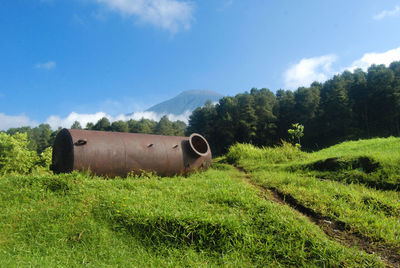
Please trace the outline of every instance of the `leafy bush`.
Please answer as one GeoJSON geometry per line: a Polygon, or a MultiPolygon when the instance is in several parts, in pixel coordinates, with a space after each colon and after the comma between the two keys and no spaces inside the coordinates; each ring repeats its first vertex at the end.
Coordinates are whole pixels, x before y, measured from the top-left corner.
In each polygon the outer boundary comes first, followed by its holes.
{"type": "Polygon", "coordinates": [[[52,162],[52,147],[47,147],[39,156],[39,163],[38,163],[42,168],[43,166],[46,170],[50,170],[49,169],[52,162]]]}
{"type": "Polygon", "coordinates": [[[20,174],[25,174],[29,173],[38,161],[39,159],[35,151],[29,151],[28,146],[27,133],[16,133],[12,136],[5,133],[0,133],[0,175],[17,173],[20,174]]]}

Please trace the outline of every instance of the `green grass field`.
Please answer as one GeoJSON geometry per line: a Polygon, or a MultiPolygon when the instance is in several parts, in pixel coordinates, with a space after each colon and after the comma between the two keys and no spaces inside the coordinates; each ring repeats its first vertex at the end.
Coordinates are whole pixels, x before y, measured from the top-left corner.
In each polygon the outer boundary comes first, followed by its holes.
{"type": "MultiPolygon", "coordinates": [[[[263,188],[274,192],[287,199],[289,204],[293,207],[297,207],[305,213],[317,220],[323,219],[341,226],[343,236],[348,240],[353,239],[366,245],[360,247],[373,252],[381,252],[382,257],[387,259],[395,266],[400,266],[400,195],[399,191],[400,173],[400,138],[375,139],[347,142],[313,153],[305,153],[285,143],[281,147],[273,148],[259,148],[246,144],[238,144],[232,147],[226,157],[229,162],[245,170],[250,176],[252,181],[263,188]]],[[[320,226],[328,234],[331,227],[320,226]]]]}
{"type": "Polygon", "coordinates": [[[314,153],[305,153],[287,144],[276,148],[256,148],[250,145],[238,144],[232,147],[226,157],[217,159],[208,171],[184,177],[169,177],[145,176],[109,179],[78,173],[59,175],[4,176],[0,178],[0,199],[2,211],[0,215],[0,267],[75,267],[79,266],[98,267],[202,267],[217,266],[238,267],[251,266],[356,267],[399,266],[400,242],[400,196],[399,191],[400,138],[387,138],[345,143],[314,153]]]}

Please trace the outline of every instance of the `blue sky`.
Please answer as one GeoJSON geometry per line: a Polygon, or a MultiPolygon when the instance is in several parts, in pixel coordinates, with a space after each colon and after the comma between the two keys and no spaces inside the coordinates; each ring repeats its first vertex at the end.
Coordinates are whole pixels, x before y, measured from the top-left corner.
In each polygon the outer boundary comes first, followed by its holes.
{"type": "MultiPolygon", "coordinates": [[[[0,0],[0,129],[25,125],[33,126],[45,122],[55,127],[59,126],[68,127],[75,119],[85,124],[106,115],[110,120],[127,119],[124,114],[135,112],[134,118],[147,117],[157,119],[160,115],[142,113],[148,107],[172,97],[185,90],[198,89],[213,90],[225,95],[234,95],[255,87],[260,88],[265,87],[275,91],[280,88],[293,90],[300,86],[308,86],[313,80],[324,81],[336,73],[357,67],[366,68],[373,63],[384,64],[400,59],[400,1],[383,0],[326,0],[291,1],[245,0],[205,0],[199,1],[164,0],[0,0]]],[[[170,119],[185,119],[187,115],[170,119]]]]}

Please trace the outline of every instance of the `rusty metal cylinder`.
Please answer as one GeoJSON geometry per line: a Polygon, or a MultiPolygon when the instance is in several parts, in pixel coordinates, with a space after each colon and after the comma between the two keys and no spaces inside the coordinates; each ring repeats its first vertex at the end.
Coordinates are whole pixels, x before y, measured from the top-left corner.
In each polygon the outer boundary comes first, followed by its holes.
{"type": "Polygon", "coordinates": [[[97,175],[112,177],[118,176],[125,177],[130,173],[139,174],[143,172],[154,172],[161,176],[171,176],[177,174],[186,174],[199,169],[207,169],[211,163],[211,151],[208,143],[205,138],[200,135],[195,133],[187,137],[170,136],[143,134],[95,131],[72,129],[62,129],[56,137],[54,142],[51,168],[54,173],[66,173],[75,170],[81,171],[88,170],[97,175]]]}

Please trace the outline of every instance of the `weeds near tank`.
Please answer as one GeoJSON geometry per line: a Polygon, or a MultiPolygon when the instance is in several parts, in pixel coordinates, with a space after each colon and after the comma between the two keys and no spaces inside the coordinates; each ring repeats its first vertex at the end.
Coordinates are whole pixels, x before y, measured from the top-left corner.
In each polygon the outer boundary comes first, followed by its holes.
{"type": "Polygon", "coordinates": [[[157,174],[157,173],[153,171],[139,170],[135,170],[137,171],[132,171],[128,173],[127,178],[138,179],[153,179],[160,178],[157,174]]]}

